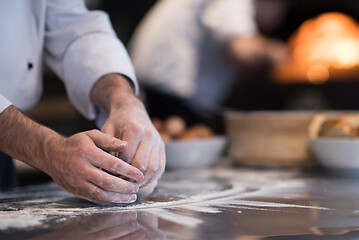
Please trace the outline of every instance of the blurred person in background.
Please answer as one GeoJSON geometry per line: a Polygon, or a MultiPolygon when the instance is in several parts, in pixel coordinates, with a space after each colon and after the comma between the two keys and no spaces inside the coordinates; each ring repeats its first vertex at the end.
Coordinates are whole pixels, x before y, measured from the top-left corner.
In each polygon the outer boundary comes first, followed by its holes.
{"type": "Polygon", "coordinates": [[[222,104],[226,98],[234,89],[238,80],[243,81],[248,70],[254,72],[263,71],[264,76],[268,65],[282,61],[288,57],[287,49],[282,42],[264,37],[259,31],[259,26],[263,32],[269,31],[282,21],[285,11],[285,1],[279,0],[159,0],[142,20],[129,43],[129,50],[139,81],[145,87],[145,100],[150,116],[162,118],[175,114],[183,117],[189,125],[198,122],[206,123],[216,130],[223,131],[221,125],[222,104]]]}
{"type": "Polygon", "coordinates": [[[77,196],[100,204],[134,202],[139,189],[158,179],[164,171],[165,165],[164,143],[152,124],[142,103],[136,95],[139,90],[133,67],[126,50],[114,33],[107,14],[99,11],[89,11],[85,6],[83,0],[42,0],[32,1],[20,0],[18,1],[0,1],[0,30],[1,34],[0,49],[0,190],[4,190],[15,185],[14,169],[12,158],[22,161],[48,174],[60,187],[77,196]],[[88,119],[96,120],[103,129],[81,132],[69,137],[61,135],[51,129],[32,120],[23,113],[32,108],[39,101],[42,91],[42,63],[43,59],[63,81],[70,99],[72,103],[82,115],[88,119]],[[120,158],[114,157],[117,152],[120,158]]]}

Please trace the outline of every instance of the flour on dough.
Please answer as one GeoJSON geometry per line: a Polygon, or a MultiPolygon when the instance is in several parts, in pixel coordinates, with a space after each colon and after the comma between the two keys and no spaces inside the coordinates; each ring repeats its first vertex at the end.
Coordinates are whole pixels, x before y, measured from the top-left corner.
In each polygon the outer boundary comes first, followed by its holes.
{"type": "Polygon", "coordinates": [[[150,183],[146,186],[142,188],[138,191],[137,196],[146,196],[152,193],[157,185],[158,183],[158,181],[156,180],[150,183]]]}

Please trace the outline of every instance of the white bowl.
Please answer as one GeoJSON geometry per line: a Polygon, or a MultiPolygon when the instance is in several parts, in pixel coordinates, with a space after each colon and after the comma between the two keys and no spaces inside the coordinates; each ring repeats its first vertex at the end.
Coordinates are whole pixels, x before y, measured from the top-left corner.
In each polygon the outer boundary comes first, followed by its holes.
{"type": "Polygon", "coordinates": [[[227,142],[227,138],[224,136],[215,136],[215,137],[199,139],[183,140],[177,140],[166,143],[166,168],[173,169],[184,169],[201,168],[208,167],[212,165],[219,160],[224,153],[226,146],[227,142]]]}
{"type": "Polygon", "coordinates": [[[323,138],[318,138],[314,139],[309,140],[311,150],[318,162],[323,166],[328,168],[332,170],[336,170],[340,171],[342,170],[359,171],[359,139],[353,139],[323,138]]]}

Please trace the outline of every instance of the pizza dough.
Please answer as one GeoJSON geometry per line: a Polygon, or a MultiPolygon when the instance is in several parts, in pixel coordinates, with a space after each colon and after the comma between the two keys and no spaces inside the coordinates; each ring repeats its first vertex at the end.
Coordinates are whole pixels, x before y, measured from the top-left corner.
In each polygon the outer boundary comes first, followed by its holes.
{"type": "Polygon", "coordinates": [[[172,140],[183,140],[194,139],[209,138],[214,136],[214,133],[211,128],[203,124],[198,123],[191,126],[187,126],[185,120],[179,116],[172,115],[168,117],[164,120],[157,118],[153,118],[151,119],[154,126],[157,130],[162,138],[162,139],[166,144],[172,140]]]}
{"type": "Polygon", "coordinates": [[[138,197],[142,196],[146,196],[151,194],[154,190],[158,183],[158,181],[156,180],[150,183],[146,186],[141,188],[138,192],[137,195],[138,197]]]}
{"type": "Polygon", "coordinates": [[[309,135],[311,138],[322,137],[329,137],[350,138],[354,138],[359,137],[359,115],[351,113],[339,114],[331,114],[319,113],[314,116],[309,126],[309,135]]]}

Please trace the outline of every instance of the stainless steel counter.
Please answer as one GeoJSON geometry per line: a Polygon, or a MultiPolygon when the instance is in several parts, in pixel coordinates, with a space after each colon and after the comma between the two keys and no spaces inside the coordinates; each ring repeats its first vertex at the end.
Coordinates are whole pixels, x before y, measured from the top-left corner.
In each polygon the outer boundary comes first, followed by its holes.
{"type": "Polygon", "coordinates": [[[0,239],[161,239],[234,239],[239,240],[280,239],[359,239],[359,179],[330,176],[325,172],[314,170],[247,169],[232,167],[190,171],[169,171],[165,173],[154,193],[147,197],[140,198],[136,203],[129,205],[107,206],[99,206],[74,197],[62,190],[53,183],[20,188],[7,192],[0,193],[0,239]]]}

